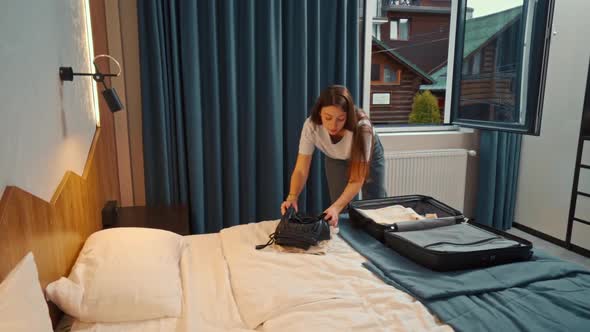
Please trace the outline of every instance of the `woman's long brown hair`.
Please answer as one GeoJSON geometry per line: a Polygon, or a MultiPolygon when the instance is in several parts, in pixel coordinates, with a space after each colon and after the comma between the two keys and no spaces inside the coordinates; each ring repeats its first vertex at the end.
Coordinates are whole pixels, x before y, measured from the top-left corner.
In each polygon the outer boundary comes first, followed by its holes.
{"type": "Polygon", "coordinates": [[[370,163],[371,162],[374,139],[371,139],[370,152],[366,151],[367,145],[365,141],[366,136],[372,137],[373,134],[371,126],[364,124],[359,126],[358,121],[368,118],[366,114],[355,106],[352,96],[346,87],[339,85],[332,85],[322,91],[311,111],[310,119],[317,125],[323,125],[320,114],[323,107],[332,106],[338,106],[347,114],[344,128],[353,133],[353,141],[351,151],[351,160],[349,168],[349,179],[356,180],[361,178],[365,178],[369,175],[370,163]],[[368,154],[370,159],[365,158],[368,154]]]}

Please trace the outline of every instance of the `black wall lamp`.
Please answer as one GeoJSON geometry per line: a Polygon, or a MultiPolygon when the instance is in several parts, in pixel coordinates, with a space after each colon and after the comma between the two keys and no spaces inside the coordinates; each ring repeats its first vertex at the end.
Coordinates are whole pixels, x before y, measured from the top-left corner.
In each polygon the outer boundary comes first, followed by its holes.
{"type": "Polygon", "coordinates": [[[59,73],[61,81],[73,81],[74,76],[91,76],[97,82],[102,83],[105,90],[101,92],[103,96],[108,105],[111,112],[116,112],[123,109],[123,106],[119,98],[115,88],[109,88],[104,81],[105,77],[115,77],[119,76],[121,72],[121,68],[119,64],[116,59],[108,55],[99,55],[94,58],[93,63],[96,73],[74,73],[72,67],[59,67],[59,73]],[[115,62],[118,68],[118,74],[106,73],[101,73],[96,63],[96,60],[104,57],[108,58],[115,62]]]}

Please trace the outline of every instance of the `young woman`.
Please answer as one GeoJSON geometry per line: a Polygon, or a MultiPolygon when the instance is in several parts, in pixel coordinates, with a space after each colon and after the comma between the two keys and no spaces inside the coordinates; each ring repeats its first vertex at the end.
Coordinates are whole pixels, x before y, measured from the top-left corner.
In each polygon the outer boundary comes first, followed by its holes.
{"type": "Polygon", "coordinates": [[[334,85],[327,88],[321,93],[311,111],[310,117],[305,121],[301,135],[298,155],[295,167],[291,177],[290,190],[288,196],[281,205],[281,213],[284,214],[287,208],[291,206],[297,209],[298,197],[304,186],[308,177],[313,152],[316,147],[325,154],[325,169],[332,205],[325,210],[326,218],[332,226],[337,226],[339,214],[362,189],[363,199],[381,198],[386,196],[384,185],[384,165],[383,148],[366,115],[355,106],[351,94],[345,86],[334,85]]]}

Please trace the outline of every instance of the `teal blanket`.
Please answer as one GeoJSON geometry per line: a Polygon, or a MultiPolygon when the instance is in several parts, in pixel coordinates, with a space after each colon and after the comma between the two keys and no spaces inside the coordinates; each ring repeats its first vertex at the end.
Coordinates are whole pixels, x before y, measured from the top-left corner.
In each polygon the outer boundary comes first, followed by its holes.
{"type": "Polygon", "coordinates": [[[443,321],[459,331],[590,331],[590,271],[574,264],[557,259],[536,250],[531,261],[496,266],[482,269],[448,272],[436,272],[416,264],[395,252],[359,229],[354,229],[344,215],[340,222],[340,236],[369,260],[364,265],[388,284],[405,291],[416,297],[443,321]]]}

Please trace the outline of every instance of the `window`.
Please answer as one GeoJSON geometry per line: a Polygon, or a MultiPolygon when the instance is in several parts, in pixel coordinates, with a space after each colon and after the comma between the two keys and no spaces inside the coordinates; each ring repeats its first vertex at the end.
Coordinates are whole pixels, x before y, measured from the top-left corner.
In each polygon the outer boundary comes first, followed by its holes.
{"type": "Polygon", "coordinates": [[[372,99],[371,104],[376,105],[389,105],[391,101],[390,100],[391,93],[373,93],[372,95],[372,99]]]}
{"type": "Polygon", "coordinates": [[[452,119],[454,123],[470,127],[494,129],[538,135],[540,128],[540,120],[549,38],[547,34],[550,30],[553,5],[553,0],[505,0],[502,6],[490,6],[488,1],[480,0],[459,0],[459,7],[455,50],[452,107],[452,119]],[[472,15],[467,15],[467,8],[473,8],[472,15]]]}
{"type": "Polygon", "coordinates": [[[381,71],[381,65],[379,64],[372,64],[371,67],[371,81],[376,82],[380,81],[381,71]]]}
{"type": "Polygon", "coordinates": [[[399,39],[402,40],[408,40],[409,38],[409,20],[407,19],[400,19],[399,22],[399,39]]]}
{"type": "MultiPolygon", "coordinates": [[[[368,30],[365,34],[366,42],[364,46],[365,54],[363,65],[363,107],[369,114],[373,123],[379,126],[415,126],[408,123],[416,96],[428,90],[432,95],[428,97],[428,105],[424,108],[439,110],[444,116],[446,98],[448,45],[451,17],[450,10],[451,2],[440,3],[441,7],[447,7],[449,11],[434,15],[429,13],[429,8],[418,8],[418,1],[407,1],[406,4],[417,4],[406,13],[392,6],[386,0],[364,0],[370,13],[377,5],[382,4],[380,16],[367,17],[365,23],[368,30]],[[381,38],[375,38],[375,29],[381,28],[381,38]],[[380,94],[388,94],[391,102],[382,102],[386,99],[380,94]]],[[[422,124],[433,124],[428,119],[422,124]]]]}
{"type": "Polygon", "coordinates": [[[471,73],[471,74],[476,75],[480,73],[481,61],[481,52],[477,52],[474,56],[472,60],[471,73]]]}
{"type": "Polygon", "coordinates": [[[384,75],[383,82],[386,83],[395,84],[399,84],[400,82],[400,72],[399,70],[395,70],[389,65],[385,65],[384,68],[384,75]]]}
{"type": "MultiPolygon", "coordinates": [[[[457,0],[450,14],[440,14],[437,21],[424,17],[417,21],[410,17],[391,17],[401,12],[383,7],[383,13],[374,21],[372,17],[367,17],[366,23],[369,28],[384,17],[389,17],[389,25],[383,26],[383,33],[389,28],[389,33],[376,40],[371,38],[372,30],[366,32],[363,92],[363,106],[370,114],[372,107],[372,94],[386,92],[391,93],[391,105],[376,106],[379,116],[371,120],[378,125],[408,125],[408,120],[398,114],[409,114],[412,109],[413,97],[424,91],[430,91],[435,98],[446,124],[456,124],[468,127],[505,130],[529,134],[539,134],[551,25],[555,0],[457,0]],[[383,64],[390,64],[395,68],[403,70],[404,78],[398,85],[385,83],[386,76],[390,79],[396,76],[384,68],[383,64]],[[379,80],[374,80],[377,76],[375,68],[379,69],[379,80]],[[452,83],[447,90],[447,80],[451,79],[452,83]],[[410,21],[413,25],[410,39],[410,21]],[[452,55],[453,59],[447,59],[447,54],[452,55]],[[442,16],[449,21],[441,21],[442,16]],[[371,64],[381,64],[376,68],[371,64]],[[406,38],[407,42],[399,42],[406,38]]],[[[368,7],[376,6],[382,0],[363,0],[368,7]]]]}
{"type": "Polygon", "coordinates": [[[390,39],[393,40],[397,40],[398,38],[398,22],[397,20],[394,20],[390,21],[390,39]]]}
{"type": "Polygon", "coordinates": [[[399,85],[401,78],[401,69],[395,69],[392,65],[388,64],[371,64],[371,83],[377,85],[399,85]]]}
{"type": "Polygon", "coordinates": [[[372,36],[378,40],[381,40],[381,29],[380,25],[373,25],[373,34],[372,36]]]}
{"type": "Polygon", "coordinates": [[[409,19],[405,18],[400,19],[390,20],[390,39],[393,40],[408,40],[409,38],[409,19]]]}
{"type": "Polygon", "coordinates": [[[468,65],[470,64],[470,60],[466,60],[466,65],[462,67],[462,72],[463,76],[466,76],[470,74],[470,71],[469,71],[472,66],[468,65]]]}

